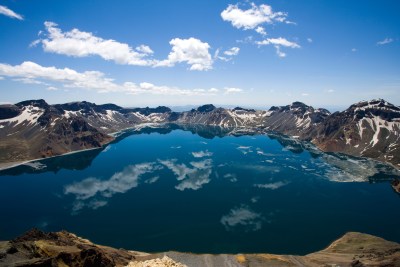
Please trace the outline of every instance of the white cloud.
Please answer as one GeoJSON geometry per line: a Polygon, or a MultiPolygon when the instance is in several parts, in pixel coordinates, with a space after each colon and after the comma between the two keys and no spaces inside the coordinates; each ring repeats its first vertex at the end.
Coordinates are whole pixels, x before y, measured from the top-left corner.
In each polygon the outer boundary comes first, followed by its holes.
{"type": "Polygon", "coordinates": [[[236,207],[230,210],[228,214],[223,216],[220,221],[225,227],[227,230],[231,230],[236,227],[239,226],[245,227],[246,230],[251,231],[256,231],[261,229],[262,225],[263,218],[260,214],[253,211],[246,205],[241,205],[240,207],[236,207]]]}
{"type": "Polygon", "coordinates": [[[238,55],[240,50],[240,48],[238,47],[233,47],[229,49],[224,51],[223,54],[226,56],[219,56],[220,50],[221,49],[217,49],[215,53],[214,54],[214,59],[218,59],[227,62],[232,60],[234,56],[238,55]]]}
{"type": "Polygon", "coordinates": [[[287,182],[283,182],[279,181],[279,182],[263,184],[255,184],[254,187],[262,188],[267,189],[275,190],[288,184],[287,182]]]}
{"type": "Polygon", "coordinates": [[[226,9],[221,12],[221,16],[224,21],[232,22],[231,23],[235,28],[247,30],[252,29],[256,29],[260,25],[266,23],[271,24],[275,22],[284,22],[287,17],[287,13],[281,12],[273,12],[272,7],[268,5],[262,4],[258,6],[251,2],[251,8],[244,10],[239,8],[238,4],[234,5],[229,5],[226,9]]]}
{"type": "Polygon", "coordinates": [[[299,46],[297,43],[289,41],[287,39],[280,37],[278,38],[268,38],[262,41],[255,42],[257,43],[255,44],[262,45],[271,45],[269,44],[280,46],[292,48],[300,48],[300,44],[299,46]]]}
{"type": "Polygon", "coordinates": [[[351,51],[353,52],[357,52],[357,49],[356,48],[352,48],[351,51]]]}
{"type": "Polygon", "coordinates": [[[274,46],[276,50],[276,55],[277,53],[278,57],[282,58],[286,57],[286,53],[282,52],[280,48],[281,47],[277,45],[275,46],[274,46]]]}
{"type": "Polygon", "coordinates": [[[77,57],[85,57],[93,55],[99,56],[106,60],[114,61],[115,63],[122,64],[145,66],[153,65],[153,60],[145,59],[151,49],[147,46],[142,45],[138,47],[138,51],[136,51],[126,43],[121,43],[111,39],[105,39],[95,36],[90,32],[84,32],[77,29],[73,29],[67,32],[63,32],[58,28],[56,23],[52,22],[45,22],[44,24],[47,31],[46,38],[41,40],[43,48],[46,52],[50,52],[60,54],[77,57]],[[143,52],[144,49],[147,52],[143,52]]]}
{"type": "Polygon", "coordinates": [[[392,38],[385,38],[384,40],[380,41],[377,42],[377,45],[383,45],[391,43],[394,41],[392,38]]]}
{"type": "Polygon", "coordinates": [[[47,90],[51,91],[55,91],[59,89],[58,88],[51,86],[47,87],[47,90]]]}
{"type": "Polygon", "coordinates": [[[255,30],[256,32],[264,36],[267,35],[267,34],[264,27],[260,26],[258,26],[255,30]]]}
{"type": "Polygon", "coordinates": [[[309,93],[303,93],[300,95],[305,96],[309,96],[309,93]]]}
{"type": "Polygon", "coordinates": [[[92,89],[114,91],[118,89],[118,85],[114,84],[112,79],[105,78],[103,73],[96,71],[86,71],[81,73],[68,68],[60,69],[53,67],[44,67],[31,61],[26,61],[19,65],[12,66],[7,64],[0,63],[0,74],[4,76],[35,80],[43,80],[63,83],[66,87],[72,87],[92,89]]]}
{"type": "Polygon", "coordinates": [[[29,47],[34,47],[41,43],[41,41],[42,40],[38,39],[33,41],[29,44],[29,47]]]}
{"type": "Polygon", "coordinates": [[[295,22],[290,21],[286,20],[285,22],[286,24],[297,25],[297,23],[295,22]]]}
{"type": "Polygon", "coordinates": [[[7,7],[5,6],[0,5],[0,14],[7,16],[11,18],[14,18],[19,20],[23,20],[23,16],[20,15],[16,13],[7,7]]]}
{"type": "Polygon", "coordinates": [[[17,78],[13,79],[13,81],[22,82],[20,83],[29,84],[41,84],[48,85],[47,83],[37,80],[34,79],[29,77],[23,77],[21,78],[17,78]]]}
{"type": "Polygon", "coordinates": [[[4,80],[4,77],[0,76],[0,80],[4,80]]]}
{"type": "Polygon", "coordinates": [[[238,93],[243,92],[243,90],[239,88],[229,87],[224,88],[225,90],[225,94],[238,93]]]}
{"type": "Polygon", "coordinates": [[[134,49],[126,43],[121,43],[111,39],[105,39],[96,36],[89,32],[80,31],[79,29],[73,29],[67,32],[63,32],[55,22],[45,22],[45,26],[47,33],[46,38],[33,41],[30,46],[35,46],[40,43],[42,44],[44,51],[76,57],[99,56],[105,60],[112,61],[118,64],[143,66],[162,67],[171,67],[178,63],[186,63],[190,66],[189,70],[196,70],[200,71],[212,69],[213,62],[209,50],[209,44],[198,39],[194,38],[185,39],[175,38],[170,41],[172,49],[166,60],[157,60],[150,57],[155,52],[148,46],[143,44],[138,46],[134,49]]]}
{"type": "Polygon", "coordinates": [[[157,62],[154,66],[173,66],[177,63],[185,62],[190,66],[189,70],[208,70],[212,69],[213,61],[209,52],[209,44],[198,39],[194,38],[185,39],[175,38],[170,41],[170,45],[172,46],[172,51],[168,54],[168,59],[157,62]]]}
{"type": "MultiPolygon", "coordinates": [[[[283,12],[273,12],[272,7],[266,4],[262,4],[258,6],[254,3],[250,3],[251,7],[246,10],[240,9],[239,4],[233,5],[229,5],[226,9],[221,12],[221,16],[224,21],[229,21],[235,27],[239,29],[247,30],[251,29],[263,36],[267,35],[265,27],[261,25],[277,23],[296,24],[295,22],[289,21],[287,19],[287,13],[283,12]]],[[[252,42],[260,46],[265,45],[274,45],[277,55],[282,58],[286,57],[286,53],[282,52],[280,47],[301,48],[296,42],[291,42],[284,38],[280,37],[278,38],[270,38],[260,41],[252,42]]],[[[246,41],[240,40],[236,42],[244,42],[246,41]]],[[[313,41],[308,37],[309,42],[313,41]]]]}
{"type": "Polygon", "coordinates": [[[309,38],[307,38],[307,42],[312,43],[313,41],[313,39],[309,38]]]}
{"type": "Polygon", "coordinates": [[[114,82],[114,79],[105,77],[104,73],[97,71],[90,71],[78,72],[72,69],[67,68],[45,67],[33,62],[27,61],[19,65],[12,66],[12,65],[0,63],[0,75],[15,78],[14,80],[25,83],[32,83],[49,85],[42,81],[53,82],[57,82],[68,88],[78,88],[97,91],[101,93],[110,92],[123,92],[129,94],[146,94],[169,95],[184,95],[188,96],[213,95],[219,90],[214,88],[207,90],[199,89],[191,90],[174,87],[164,86],[160,86],[147,82],[143,82],[138,84],[131,82],[125,82],[121,84],[114,82]]]}
{"type": "Polygon", "coordinates": [[[238,47],[233,47],[228,50],[224,51],[224,54],[228,56],[235,56],[239,54],[240,48],[238,47]]]}
{"type": "Polygon", "coordinates": [[[213,95],[213,93],[206,91],[208,90],[202,89],[195,89],[191,90],[176,88],[177,87],[162,86],[158,86],[151,83],[145,82],[143,82],[138,85],[134,83],[127,82],[123,84],[123,90],[127,92],[129,94],[141,94],[146,93],[160,95],[184,95],[188,96],[195,95],[199,96],[204,95],[213,95]]]}
{"type": "Polygon", "coordinates": [[[237,43],[245,43],[245,44],[249,43],[253,43],[253,38],[255,37],[251,36],[249,36],[245,37],[246,38],[240,40],[236,40],[237,43]]]}
{"type": "Polygon", "coordinates": [[[332,93],[336,91],[333,89],[328,89],[327,91],[328,93],[332,93]]]}
{"type": "Polygon", "coordinates": [[[149,55],[154,53],[154,52],[149,46],[145,45],[141,45],[137,47],[136,46],[136,50],[139,52],[144,53],[142,54],[147,54],[149,55]]]}
{"type": "Polygon", "coordinates": [[[262,41],[257,41],[256,44],[260,46],[265,45],[274,45],[277,55],[282,58],[285,57],[286,57],[286,53],[285,53],[281,51],[281,47],[296,48],[300,48],[300,45],[296,44],[298,43],[292,42],[290,41],[285,38],[280,37],[278,38],[268,38],[262,41]]]}

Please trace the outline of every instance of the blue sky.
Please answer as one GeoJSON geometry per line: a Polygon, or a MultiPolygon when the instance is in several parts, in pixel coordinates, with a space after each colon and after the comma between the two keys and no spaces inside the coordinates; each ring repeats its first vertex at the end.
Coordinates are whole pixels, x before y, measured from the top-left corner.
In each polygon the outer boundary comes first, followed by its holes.
{"type": "Polygon", "coordinates": [[[59,103],[82,100],[100,103],[115,103],[123,106],[194,105],[213,103],[217,105],[237,105],[262,108],[274,105],[283,105],[298,100],[317,107],[345,107],[355,102],[382,97],[397,106],[400,102],[400,2],[395,0],[369,1],[349,1],[345,0],[325,1],[306,0],[236,1],[215,0],[161,1],[147,0],[127,1],[44,1],[0,0],[0,102],[13,103],[24,100],[42,98],[51,103],[59,103]]]}

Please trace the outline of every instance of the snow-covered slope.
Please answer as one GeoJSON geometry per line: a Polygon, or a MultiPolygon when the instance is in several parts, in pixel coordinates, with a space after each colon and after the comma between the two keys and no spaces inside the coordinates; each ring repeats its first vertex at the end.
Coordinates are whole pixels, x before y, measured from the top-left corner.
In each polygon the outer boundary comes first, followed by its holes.
{"type": "Polygon", "coordinates": [[[377,100],[365,101],[352,105],[345,111],[335,113],[328,117],[320,126],[317,134],[312,141],[325,151],[337,151],[352,155],[374,158],[385,162],[389,162],[400,167],[400,108],[391,104],[384,100],[380,99],[377,100]]]}
{"type": "Polygon", "coordinates": [[[265,119],[269,114],[265,111],[258,111],[251,109],[245,109],[238,107],[232,109],[216,108],[215,106],[208,104],[210,105],[204,105],[190,111],[181,113],[175,122],[179,123],[190,124],[202,124],[215,126],[219,126],[224,128],[253,127],[265,127],[264,123],[265,119]]]}
{"type": "Polygon", "coordinates": [[[215,126],[213,134],[218,135],[235,135],[252,134],[256,132],[277,132],[292,136],[302,140],[311,141],[324,151],[333,151],[346,153],[352,155],[374,158],[384,162],[389,162],[400,168],[400,108],[393,105],[383,100],[376,100],[360,102],[351,106],[345,111],[332,114],[326,109],[317,109],[300,102],[295,102],[290,105],[277,107],[271,107],[268,111],[238,108],[231,109],[217,108],[211,104],[201,106],[186,112],[172,112],[168,107],[146,108],[125,108],[112,104],[97,105],[86,101],[54,105],[49,105],[43,100],[33,100],[21,102],[14,105],[0,105],[0,162],[18,161],[61,154],[72,151],[90,148],[99,147],[114,139],[110,134],[128,128],[139,127],[150,124],[169,123],[178,124],[182,127],[191,131],[196,131],[207,137],[207,131],[202,129],[202,126],[215,126]]]}
{"type": "Polygon", "coordinates": [[[289,135],[298,137],[304,140],[310,140],[315,133],[316,127],[324,121],[330,114],[329,110],[323,109],[315,109],[300,102],[295,102],[290,105],[277,107],[271,107],[268,112],[268,116],[265,121],[266,129],[282,133],[289,135]]]}
{"type": "Polygon", "coordinates": [[[0,109],[0,124],[0,163],[15,162],[63,154],[73,151],[92,148],[101,146],[106,143],[110,142],[113,138],[99,131],[93,127],[81,116],[69,116],[65,114],[63,110],[47,104],[44,100],[31,100],[18,103],[14,106],[2,106],[0,109]]]}

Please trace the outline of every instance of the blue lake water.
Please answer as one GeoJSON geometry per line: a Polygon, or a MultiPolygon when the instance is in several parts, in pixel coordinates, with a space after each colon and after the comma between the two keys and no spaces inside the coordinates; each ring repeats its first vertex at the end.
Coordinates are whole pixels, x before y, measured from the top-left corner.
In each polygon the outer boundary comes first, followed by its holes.
{"type": "Polygon", "coordinates": [[[390,240],[400,242],[400,216],[398,210],[400,198],[392,189],[389,182],[399,172],[385,165],[364,159],[351,158],[341,155],[321,153],[310,145],[301,143],[288,137],[276,135],[226,136],[223,130],[214,128],[184,129],[169,126],[156,129],[146,128],[142,130],[127,132],[105,148],[43,160],[0,172],[0,200],[2,204],[0,226],[0,240],[10,239],[33,227],[49,231],[68,230],[99,244],[147,252],[171,250],[214,253],[261,252],[303,254],[324,248],[332,241],[348,231],[357,231],[377,235],[390,240]]]}

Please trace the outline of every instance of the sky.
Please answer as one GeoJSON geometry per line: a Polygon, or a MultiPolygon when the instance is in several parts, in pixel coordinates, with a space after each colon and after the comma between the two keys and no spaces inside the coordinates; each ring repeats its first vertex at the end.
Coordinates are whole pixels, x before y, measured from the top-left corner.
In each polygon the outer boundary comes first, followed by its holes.
{"type": "Polygon", "coordinates": [[[145,0],[93,1],[71,0],[65,1],[43,0],[0,0],[0,103],[14,103],[29,99],[44,99],[51,104],[85,100],[99,104],[112,103],[127,107],[200,105],[208,103],[263,108],[275,105],[285,105],[295,101],[301,101],[312,106],[330,108],[345,107],[362,100],[381,98],[400,106],[400,0],[366,0],[362,1],[332,0],[319,1],[311,0],[230,1],[222,0],[145,0]]]}

